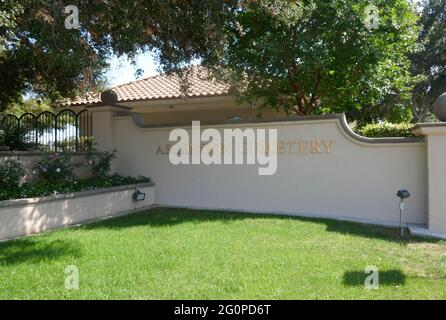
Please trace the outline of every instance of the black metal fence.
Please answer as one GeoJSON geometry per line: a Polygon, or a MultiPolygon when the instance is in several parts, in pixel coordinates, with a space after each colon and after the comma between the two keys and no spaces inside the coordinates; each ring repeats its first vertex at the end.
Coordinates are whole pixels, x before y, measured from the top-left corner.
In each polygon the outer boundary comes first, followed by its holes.
{"type": "Polygon", "coordinates": [[[65,109],[57,113],[46,111],[36,115],[27,112],[19,117],[11,114],[0,116],[0,128],[3,139],[0,143],[8,146],[10,150],[25,151],[62,152],[85,152],[93,149],[92,128],[92,122],[91,115],[87,109],[81,111],[77,113],[69,109],[65,109]]]}

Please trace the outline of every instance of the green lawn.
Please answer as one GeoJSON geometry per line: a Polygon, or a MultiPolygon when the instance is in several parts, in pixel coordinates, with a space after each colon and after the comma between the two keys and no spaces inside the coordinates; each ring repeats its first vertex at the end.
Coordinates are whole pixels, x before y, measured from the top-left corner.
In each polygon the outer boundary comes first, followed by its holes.
{"type": "Polygon", "coordinates": [[[425,240],[411,237],[399,238],[395,229],[365,226],[359,224],[326,220],[177,209],[157,208],[138,214],[8,242],[0,243],[0,298],[52,299],[63,298],[111,299],[115,298],[134,299],[366,299],[412,299],[417,298],[446,299],[446,242],[425,240]],[[375,291],[364,288],[364,267],[374,265],[380,269],[380,288],[375,291]],[[65,267],[75,265],[79,270],[79,290],[65,290],[65,267]]]}

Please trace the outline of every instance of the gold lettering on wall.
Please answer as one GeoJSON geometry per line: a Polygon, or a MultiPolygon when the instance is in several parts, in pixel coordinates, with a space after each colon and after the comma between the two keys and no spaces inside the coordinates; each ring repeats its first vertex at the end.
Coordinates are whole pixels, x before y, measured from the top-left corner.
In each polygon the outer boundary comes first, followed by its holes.
{"type": "Polygon", "coordinates": [[[299,154],[307,154],[308,152],[308,141],[299,141],[299,154]]]}
{"type": "Polygon", "coordinates": [[[312,149],[311,153],[314,154],[322,153],[321,148],[321,141],[317,140],[315,140],[311,142],[311,151],[312,149]]]}
{"type": "Polygon", "coordinates": [[[278,144],[278,146],[277,151],[278,155],[282,155],[285,154],[285,143],[283,141],[279,141],[278,144]]]}
{"type": "MultiPolygon", "coordinates": [[[[297,140],[277,141],[277,155],[317,155],[330,154],[332,153],[335,142],[334,140],[326,140],[317,139],[313,140],[297,140]]],[[[169,143],[164,145],[159,145],[156,152],[157,155],[168,155],[170,149],[172,145],[169,143]]],[[[256,149],[256,145],[253,150],[247,150],[247,146],[245,142],[245,144],[239,146],[240,150],[243,150],[243,153],[255,153],[256,149]]],[[[264,147],[260,146],[261,150],[266,150],[268,153],[272,150],[274,150],[274,146],[266,143],[264,147]]],[[[224,149],[224,144],[223,143],[219,145],[215,145],[213,149],[217,152],[220,150],[220,154],[222,154],[224,149]]],[[[202,148],[206,147],[209,143],[202,143],[201,146],[202,148]]],[[[191,144],[188,147],[190,154],[191,152],[191,144]]]]}
{"type": "Polygon", "coordinates": [[[321,142],[325,145],[326,151],[326,153],[331,153],[332,145],[333,147],[334,141],[332,140],[330,141],[323,141],[321,142]]]}

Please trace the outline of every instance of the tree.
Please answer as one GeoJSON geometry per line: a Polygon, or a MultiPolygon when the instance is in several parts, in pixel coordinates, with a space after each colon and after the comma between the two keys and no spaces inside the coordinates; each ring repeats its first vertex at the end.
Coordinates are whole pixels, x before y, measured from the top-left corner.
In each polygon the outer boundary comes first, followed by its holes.
{"type": "Polygon", "coordinates": [[[409,71],[410,65],[407,54],[414,49],[417,36],[416,15],[407,0],[385,0],[373,1],[379,9],[379,27],[373,29],[373,20],[364,13],[374,14],[373,10],[365,10],[371,1],[321,0],[289,1],[285,0],[259,0],[255,1],[244,1],[234,15],[234,19],[226,24],[226,45],[220,50],[210,53],[204,60],[221,78],[234,84],[242,84],[238,89],[241,99],[252,102],[261,101],[264,106],[284,110],[290,114],[302,115],[329,112],[347,112],[350,117],[362,121],[372,121],[388,115],[385,105],[391,105],[391,113],[404,117],[407,113],[412,85],[415,80],[409,71]],[[399,105],[400,110],[393,110],[395,105],[399,105]]]}
{"type": "Polygon", "coordinates": [[[25,113],[29,113],[38,114],[44,111],[54,111],[49,100],[48,99],[44,100],[33,98],[25,99],[20,97],[18,100],[12,103],[8,104],[2,113],[5,114],[13,114],[19,117],[25,113]]]}
{"type": "Polygon", "coordinates": [[[186,1],[178,0],[101,0],[96,1],[76,0],[68,1],[78,9],[79,28],[75,25],[76,12],[73,10],[65,12],[67,1],[55,0],[3,0],[0,6],[0,112],[9,103],[20,100],[24,92],[31,92],[54,101],[62,97],[72,96],[97,88],[101,83],[108,59],[112,53],[119,55],[126,54],[133,58],[139,51],[152,50],[157,52],[161,63],[167,71],[177,70],[221,43],[221,26],[230,14],[235,0],[224,1],[220,0],[207,1],[203,0],[186,1]],[[68,18],[68,30],[66,24],[68,18]]]}
{"type": "Polygon", "coordinates": [[[422,81],[415,86],[412,96],[412,108],[415,121],[424,121],[431,110],[433,104],[440,94],[446,91],[446,0],[426,0],[421,3],[422,8],[421,17],[419,21],[421,28],[418,39],[418,43],[422,45],[423,49],[411,56],[413,74],[421,77],[422,81]]]}

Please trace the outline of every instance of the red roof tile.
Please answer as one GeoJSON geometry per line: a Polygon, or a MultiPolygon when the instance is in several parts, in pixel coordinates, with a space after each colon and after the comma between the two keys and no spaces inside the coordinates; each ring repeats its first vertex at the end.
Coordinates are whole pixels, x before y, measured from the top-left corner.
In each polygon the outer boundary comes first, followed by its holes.
{"type": "MultiPolygon", "coordinates": [[[[145,101],[167,99],[173,99],[201,97],[207,97],[228,95],[229,89],[229,85],[210,79],[209,74],[203,67],[196,66],[191,68],[188,77],[189,86],[186,97],[181,89],[181,79],[176,75],[167,75],[165,74],[153,76],[111,88],[118,95],[118,102],[145,101]]],[[[67,102],[63,103],[64,106],[75,106],[96,104],[101,102],[100,93],[92,93],[81,97],[77,97],[67,102]]]]}

